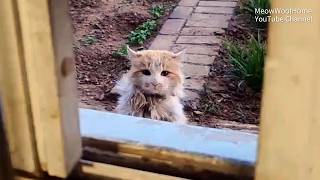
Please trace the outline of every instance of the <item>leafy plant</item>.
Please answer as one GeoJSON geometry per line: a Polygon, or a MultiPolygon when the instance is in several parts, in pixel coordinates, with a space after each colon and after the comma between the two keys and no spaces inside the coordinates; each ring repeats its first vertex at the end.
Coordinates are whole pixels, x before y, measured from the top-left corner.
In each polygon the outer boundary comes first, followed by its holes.
{"type": "Polygon", "coordinates": [[[268,9],[270,9],[271,5],[270,4],[270,0],[243,0],[240,6],[240,11],[241,11],[246,14],[248,14],[251,16],[251,20],[257,28],[259,28],[266,29],[268,24],[266,21],[256,21],[256,18],[267,18],[268,15],[269,17],[269,14],[261,13],[263,14],[257,13],[256,14],[256,10],[263,9],[263,10],[268,9]]]}
{"type": "Polygon", "coordinates": [[[243,0],[240,7],[243,12],[250,14],[254,17],[255,16],[265,17],[269,15],[267,14],[256,14],[255,10],[262,9],[270,9],[270,0],[243,0]]]}
{"type": "Polygon", "coordinates": [[[155,20],[149,20],[143,23],[143,24],[139,26],[133,31],[129,34],[128,40],[129,44],[134,45],[142,45],[152,34],[156,29],[158,24],[157,23],[155,20]]]}
{"type": "Polygon", "coordinates": [[[119,48],[121,49],[116,50],[118,51],[113,52],[112,56],[116,58],[125,57],[128,55],[127,46],[128,45],[124,45],[119,48]]]}
{"type": "Polygon", "coordinates": [[[98,41],[96,37],[94,36],[89,35],[85,36],[80,40],[82,44],[86,46],[91,45],[97,42],[98,41]]]}
{"type": "Polygon", "coordinates": [[[165,7],[162,5],[155,5],[157,6],[153,6],[150,10],[149,12],[153,17],[154,19],[158,19],[162,16],[164,15],[165,11],[165,7]]]}
{"type": "Polygon", "coordinates": [[[233,42],[227,42],[224,44],[227,50],[228,55],[232,65],[233,65],[235,75],[236,75],[245,82],[251,87],[256,90],[260,90],[262,86],[263,79],[264,63],[266,52],[266,43],[262,41],[260,36],[258,33],[258,39],[252,36],[244,46],[239,43],[233,42]]]}

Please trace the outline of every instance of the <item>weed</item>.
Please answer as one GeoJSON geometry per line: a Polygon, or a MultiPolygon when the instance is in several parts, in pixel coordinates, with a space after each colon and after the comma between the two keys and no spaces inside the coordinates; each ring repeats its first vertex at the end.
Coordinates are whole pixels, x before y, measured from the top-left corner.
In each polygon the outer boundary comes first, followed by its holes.
{"type": "Polygon", "coordinates": [[[237,76],[253,89],[257,90],[261,90],[263,79],[264,65],[264,61],[266,53],[266,43],[262,41],[260,36],[258,33],[258,39],[252,36],[244,46],[239,43],[233,42],[225,42],[224,45],[227,50],[231,63],[233,66],[235,75],[237,76]]]}
{"type": "Polygon", "coordinates": [[[269,15],[267,14],[256,14],[256,10],[261,9],[270,9],[270,0],[243,0],[241,4],[241,5],[240,9],[244,12],[253,15],[251,16],[256,16],[265,17],[269,15]]]}
{"type": "Polygon", "coordinates": [[[201,98],[199,110],[200,108],[202,112],[211,114],[215,114],[220,112],[220,109],[216,100],[213,96],[213,93],[211,89],[205,85],[204,86],[204,91],[203,89],[202,94],[203,98],[201,98]]]}
{"type": "Polygon", "coordinates": [[[96,37],[95,36],[87,35],[88,36],[84,36],[80,41],[83,45],[88,46],[93,44],[97,42],[98,41],[96,37]]]}
{"type": "Polygon", "coordinates": [[[150,10],[149,13],[151,14],[154,19],[158,19],[162,16],[164,15],[165,11],[165,7],[162,5],[155,5],[157,6],[153,6],[150,10]]]}
{"type": "Polygon", "coordinates": [[[126,57],[128,55],[127,46],[128,45],[124,45],[122,46],[116,51],[112,53],[112,56],[116,58],[126,57]]]}
{"type": "Polygon", "coordinates": [[[243,0],[241,3],[240,7],[240,11],[241,11],[246,14],[248,14],[250,15],[252,20],[256,25],[259,28],[266,28],[267,24],[267,22],[256,22],[255,18],[258,17],[266,18],[270,14],[263,14],[265,13],[259,14],[261,13],[256,13],[256,10],[263,9],[263,10],[268,9],[270,9],[270,0],[243,0]]]}
{"type": "Polygon", "coordinates": [[[200,108],[202,111],[203,112],[211,114],[215,114],[215,113],[219,112],[219,109],[217,105],[214,101],[206,101],[206,102],[202,104],[200,108]]]}
{"type": "Polygon", "coordinates": [[[142,45],[152,34],[156,29],[158,25],[158,23],[154,20],[149,20],[145,22],[142,25],[138,26],[135,30],[130,33],[128,39],[128,43],[131,45],[142,45]]]}

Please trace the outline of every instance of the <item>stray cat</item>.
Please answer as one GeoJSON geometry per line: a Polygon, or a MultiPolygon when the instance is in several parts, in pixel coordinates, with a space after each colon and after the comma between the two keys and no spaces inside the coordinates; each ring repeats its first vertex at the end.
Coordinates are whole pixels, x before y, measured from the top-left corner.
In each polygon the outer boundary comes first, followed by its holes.
{"type": "Polygon", "coordinates": [[[184,76],[181,70],[184,51],[177,53],[173,53],[168,51],[154,50],[145,50],[136,52],[128,47],[128,57],[131,63],[131,68],[127,73],[123,75],[122,79],[117,83],[116,88],[120,95],[116,111],[121,114],[148,118],[174,122],[185,124],[187,121],[183,111],[183,106],[180,101],[184,94],[183,87],[184,76]]]}

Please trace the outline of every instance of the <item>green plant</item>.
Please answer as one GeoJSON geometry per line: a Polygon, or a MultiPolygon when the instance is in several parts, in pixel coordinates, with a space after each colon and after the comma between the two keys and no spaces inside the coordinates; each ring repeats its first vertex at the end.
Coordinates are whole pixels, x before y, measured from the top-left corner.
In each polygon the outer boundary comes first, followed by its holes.
{"type": "Polygon", "coordinates": [[[217,99],[212,95],[214,94],[210,88],[205,84],[204,86],[204,90],[202,92],[202,97],[204,98],[201,98],[200,103],[199,110],[200,108],[202,112],[211,114],[215,114],[220,112],[219,103],[217,103],[217,99]]]}
{"type": "Polygon", "coordinates": [[[82,44],[86,46],[91,45],[97,42],[98,41],[96,37],[95,36],[87,35],[83,37],[80,41],[82,44]]]}
{"type": "Polygon", "coordinates": [[[164,15],[165,11],[165,7],[162,5],[155,5],[157,6],[153,6],[150,10],[149,13],[151,14],[154,19],[158,19],[162,16],[164,15]]]}
{"type": "Polygon", "coordinates": [[[206,101],[206,102],[202,104],[200,108],[202,111],[202,112],[212,114],[218,113],[220,110],[218,107],[218,105],[213,101],[206,101]]]}
{"type": "Polygon", "coordinates": [[[128,45],[122,45],[118,50],[112,53],[112,56],[116,58],[125,57],[128,55],[127,46],[128,45]]]}
{"type": "Polygon", "coordinates": [[[270,9],[270,0],[243,0],[241,4],[240,8],[242,11],[251,15],[254,17],[254,16],[265,17],[269,15],[267,14],[256,14],[256,10],[261,9],[265,10],[266,9],[270,9]]]}
{"type": "Polygon", "coordinates": [[[128,41],[130,45],[142,45],[152,34],[156,29],[158,24],[157,23],[155,20],[149,20],[143,23],[143,24],[139,26],[133,31],[129,34],[128,41]]]}
{"type": "Polygon", "coordinates": [[[252,36],[244,46],[239,43],[233,42],[225,42],[224,45],[226,48],[230,61],[233,66],[235,75],[237,76],[245,82],[251,87],[256,90],[260,90],[262,86],[263,78],[264,65],[264,61],[266,53],[266,43],[262,41],[260,36],[258,33],[258,39],[252,36]]]}
{"type": "Polygon", "coordinates": [[[245,14],[249,14],[251,18],[250,19],[253,24],[256,28],[265,29],[267,28],[268,23],[266,20],[267,16],[269,16],[269,14],[267,13],[261,13],[260,10],[262,10],[262,11],[270,9],[270,0],[243,0],[240,5],[240,11],[245,14]],[[263,20],[257,20],[261,18],[263,18],[263,20]]]}

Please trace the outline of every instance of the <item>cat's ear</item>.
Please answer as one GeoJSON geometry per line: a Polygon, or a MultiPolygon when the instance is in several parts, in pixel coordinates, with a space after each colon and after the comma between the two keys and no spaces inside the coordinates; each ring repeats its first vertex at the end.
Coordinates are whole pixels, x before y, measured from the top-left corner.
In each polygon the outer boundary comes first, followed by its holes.
{"type": "Polygon", "coordinates": [[[130,60],[136,57],[140,56],[141,55],[137,52],[133,50],[128,46],[127,47],[128,59],[130,59],[130,60]]]}
{"type": "Polygon", "coordinates": [[[177,59],[178,60],[183,60],[186,52],[186,49],[182,49],[184,50],[179,51],[181,52],[173,53],[173,58],[177,59]]]}

